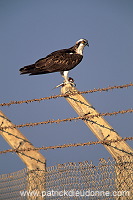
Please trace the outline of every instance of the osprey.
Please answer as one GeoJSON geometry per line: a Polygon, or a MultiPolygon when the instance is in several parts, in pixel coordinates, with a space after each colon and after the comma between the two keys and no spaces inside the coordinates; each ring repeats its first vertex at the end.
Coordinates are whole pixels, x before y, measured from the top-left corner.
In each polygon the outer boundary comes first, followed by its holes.
{"type": "Polygon", "coordinates": [[[20,74],[24,74],[35,75],[51,73],[56,72],[60,72],[64,79],[65,83],[69,83],[69,81],[71,78],[69,80],[68,74],[69,70],[70,70],[77,66],[81,61],[83,57],[83,52],[84,48],[86,45],[89,46],[88,41],[85,39],[81,39],[77,41],[75,45],[67,49],[63,49],[61,50],[55,51],[45,57],[40,59],[33,64],[26,66],[20,69],[20,74]]]}

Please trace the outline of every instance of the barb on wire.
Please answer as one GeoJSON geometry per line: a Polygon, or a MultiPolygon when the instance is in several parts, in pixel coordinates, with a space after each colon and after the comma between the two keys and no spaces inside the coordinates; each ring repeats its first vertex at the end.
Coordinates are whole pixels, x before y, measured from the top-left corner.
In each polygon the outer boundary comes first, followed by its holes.
{"type": "Polygon", "coordinates": [[[6,129],[11,128],[18,128],[27,127],[31,127],[44,124],[48,124],[57,123],[57,124],[62,122],[66,122],[70,121],[68,122],[75,120],[85,120],[90,119],[96,117],[106,116],[110,116],[120,114],[130,113],[133,112],[133,109],[127,109],[129,110],[114,111],[116,112],[108,113],[110,112],[95,114],[97,115],[86,115],[82,117],[81,116],[77,117],[73,117],[64,119],[50,120],[43,121],[41,122],[29,123],[12,126],[2,127],[0,128],[4,130],[6,129]]]}
{"type": "Polygon", "coordinates": [[[133,140],[133,137],[127,137],[123,138],[110,140],[96,141],[87,142],[85,143],[81,143],[67,144],[59,145],[44,147],[45,146],[41,147],[35,148],[19,149],[19,151],[17,147],[17,149],[11,149],[0,151],[0,155],[1,154],[12,152],[16,152],[17,153],[27,151],[32,151],[45,150],[54,149],[63,148],[74,147],[83,146],[87,146],[101,144],[106,145],[117,142],[129,140],[133,140]]]}
{"type": "MultiPolygon", "coordinates": [[[[67,94],[61,94],[59,95],[55,95],[47,97],[45,97],[37,99],[24,100],[18,101],[11,101],[8,103],[1,103],[0,106],[9,106],[15,104],[19,104],[28,103],[26,104],[34,102],[39,102],[43,100],[47,100],[54,99],[61,97],[66,97],[69,95],[67,94]]],[[[98,92],[107,91],[115,89],[129,88],[127,87],[133,86],[133,83],[130,83],[128,84],[116,86],[110,86],[105,88],[101,88],[95,89],[95,88],[92,90],[82,91],[70,93],[73,95],[76,94],[84,94],[98,92]]]]}

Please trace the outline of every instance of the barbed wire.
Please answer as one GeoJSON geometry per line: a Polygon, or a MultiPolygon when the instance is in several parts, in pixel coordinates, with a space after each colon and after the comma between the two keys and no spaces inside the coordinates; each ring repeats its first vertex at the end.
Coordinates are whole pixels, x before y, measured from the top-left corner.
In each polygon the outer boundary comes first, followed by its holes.
{"type": "Polygon", "coordinates": [[[56,123],[58,124],[62,122],[68,122],[76,120],[85,120],[90,119],[96,117],[106,116],[110,116],[120,114],[130,113],[133,112],[133,109],[126,109],[128,110],[123,110],[111,112],[101,113],[93,115],[88,114],[90,115],[88,115],[76,117],[72,117],[64,119],[50,120],[48,120],[40,122],[30,123],[22,124],[18,125],[10,126],[1,127],[0,129],[2,130],[2,129],[4,130],[10,128],[19,128],[28,127],[32,127],[45,124],[49,124],[56,123]]]}
{"type": "Polygon", "coordinates": [[[118,89],[127,88],[131,86],[133,86],[133,83],[128,83],[130,84],[126,84],[117,86],[110,86],[105,88],[101,88],[95,89],[95,88],[91,90],[84,91],[72,92],[68,94],[63,94],[55,95],[47,97],[45,97],[37,99],[24,100],[16,101],[11,101],[8,103],[1,103],[0,106],[9,106],[15,104],[21,104],[26,103],[39,102],[43,100],[47,100],[54,99],[62,97],[67,97],[69,95],[84,94],[97,92],[110,91],[108,90],[118,89]]]}
{"type": "MultiPolygon", "coordinates": [[[[118,142],[130,140],[133,140],[133,137],[126,137],[118,139],[107,140],[97,141],[93,141],[82,143],[67,144],[59,145],[44,147],[46,146],[41,147],[31,148],[24,149],[20,149],[16,148],[17,149],[11,149],[0,151],[0,154],[15,152],[18,153],[26,151],[31,151],[46,150],[52,149],[65,148],[72,147],[87,146],[101,144],[105,145],[118,142]]],[[[128,153],[132,155],[133,155],[132,153],[128,153]]]]}

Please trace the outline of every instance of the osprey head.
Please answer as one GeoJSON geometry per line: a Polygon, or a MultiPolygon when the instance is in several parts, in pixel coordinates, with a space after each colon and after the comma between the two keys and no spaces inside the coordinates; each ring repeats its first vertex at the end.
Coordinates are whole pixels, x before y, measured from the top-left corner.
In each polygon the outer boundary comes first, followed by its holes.
{"type": "Polygon", "coordinates": [[[89,48],[89,45],[88,40],[84,39],[81,39],[76,42],[76,43],[79,47],[79,45],[88,46],[89,48]]]}
{"type": "Polygon", "coordinates": [[[82,55],[83,55],[83,50],[85,46],[88,46],[89,48],[88,40],[85,39],[81,39],[77,41],[75,47],[76,45],[76,53],[82,55]]]}

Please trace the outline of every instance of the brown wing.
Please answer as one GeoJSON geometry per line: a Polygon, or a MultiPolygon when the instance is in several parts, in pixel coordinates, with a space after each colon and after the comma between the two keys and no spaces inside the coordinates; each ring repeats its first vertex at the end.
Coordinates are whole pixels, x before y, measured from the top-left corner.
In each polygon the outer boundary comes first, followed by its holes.
{"type": "Polygon", "coordinates": [[[21,74],[22,72],[23,74],[22,69],[25,69],[25,72],[26,73],[30,73],[30,75],[34,75],[50,73],[54,72],[67,71],[71,70],[72,69],[81,62],[81,61],[83,57],[82,55],[76,54],[68,49],[64,49],[62,50],[56,51],[50,54],[46,57],[38,60],[35,64],[21,68],[21,74]]]}

